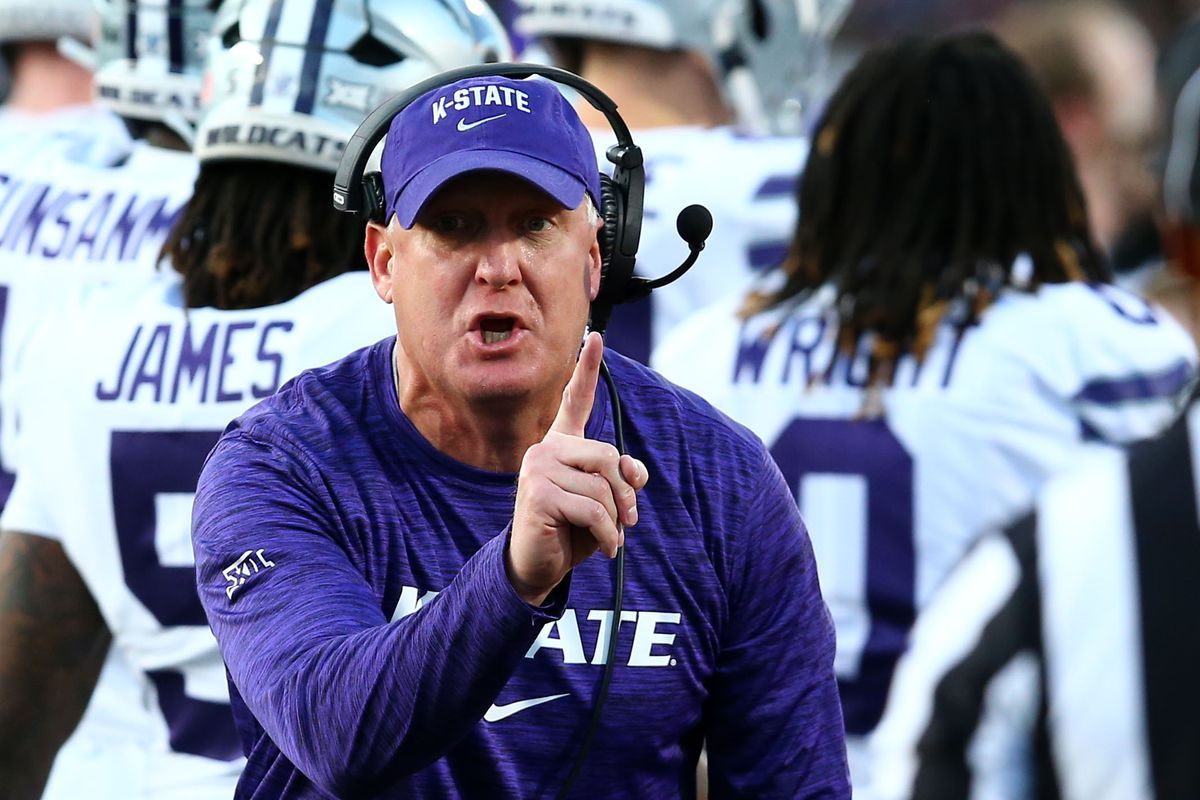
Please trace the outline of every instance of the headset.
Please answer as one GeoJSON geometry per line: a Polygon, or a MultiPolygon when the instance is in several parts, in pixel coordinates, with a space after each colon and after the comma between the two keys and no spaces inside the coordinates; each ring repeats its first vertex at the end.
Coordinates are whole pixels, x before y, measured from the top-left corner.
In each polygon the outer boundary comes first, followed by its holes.
{"type": "MultiPolygon", "coordinates": [[[[660,279],[648,280],[632,276],[641,233],[645,182],[644,159],[616,105],[604,92],[574,73],[554,67],[528,63],[469,65],[448,71],[416,84],[376,109],[360,125],[345,147],[334,181],[333,203],[338,211],[363,214],[370,221],[386,225],[386,199],[381,172],[367,172],[368,162],[397,114],[430,91],[468,78],[500,76],[520,79],[538,76],[575,90],[606,117],[618,141],[606,151],[607,158],[614,166],[611,177],[601,173],[601,214],[605,225],[599,234],[602,268],[601,287],[591,306],[589,329],[604,333],[614,305],[644,298],[655,288],[674,281],[694,264],[712,228],[712,216],[703,206],[690,205],[681,212],[676,224],[679,234],[689,245],[690,254],[682,265],[660,279]]],[[[615,558],[613,631],[608,640],[605,667],[593,704],[591,719],[571,770],[555,797],[564,799],[580,773],[594,738],[613,673],[623,600],[625,551],[621,546],[615,558]]],[[[601,372],[608,390],[618,452],[625,454],[622,405],[606,363],[601,361],[601,372]]]]}
{"type": "Polygon", "coordinates": [[[466,66],[445,72],[417,84],[379,107],[364,120],[346,145],[334,182],[334,207],[341,211],[362,213],[371,221],[386,225],[386,203],[382,177],[379,172],[366,173],[367,164],[377,145],[386,134],[393,118],[402,110],[430,91],[468,78],[498,76],[516,78],[541,77],[575,90],[605,116],[616,135],[617,143],[607,150],[607,158],[614,166],[612,177],[601,174],[600,212],[605,224],[599,235],[602,266],[600,290],[591,307],[590,329],[604,333],[614,305],[645,297],[653,287],[652,282],[634,278],[633,271],[641,233],[645,182],[643,152],[634,142],[628,126],[618,113],[616,103],[599,89],[573,72],[528,62],[466,66]]]}

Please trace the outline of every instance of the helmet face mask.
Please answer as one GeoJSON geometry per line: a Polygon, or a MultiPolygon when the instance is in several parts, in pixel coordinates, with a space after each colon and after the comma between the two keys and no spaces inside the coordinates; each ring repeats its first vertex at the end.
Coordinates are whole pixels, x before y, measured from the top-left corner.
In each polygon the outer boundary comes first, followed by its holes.
{"type": "Polygon", "coordinates": [[[547,39],[566,38],[607,41],[656,49],[695,51],[705,57],[729,106],[734,110],[741,128],[757,132],[798,133],[824,68],[830,42],[850,8],[852,0],[519,0],[520,9],[515,28],[520,35],[547,39]]]}
{"type": "Polygon", "coordinates": [[[346,142],[372,109],[414,83],[451,67],[506,60],[512,56],[503,26],[483,3],[472,0],[251,0],[227,0],[218,13],[210,43],[209,65],[205,80],[204,112],[197,132],[195,150],[201,161],[244,158],[266,159],[335,172],[346,142]]]}
{"type": "Polygon", "coordinates": [[[199,113],[199,101],[206,40],[213,20],[212,0],[97,0],[100,11],[100,33],[95,46],[96,67],[94,80],[97,99],[116,113],[130,119],[155,122],[177,119],[193,124],[199,113]]]}

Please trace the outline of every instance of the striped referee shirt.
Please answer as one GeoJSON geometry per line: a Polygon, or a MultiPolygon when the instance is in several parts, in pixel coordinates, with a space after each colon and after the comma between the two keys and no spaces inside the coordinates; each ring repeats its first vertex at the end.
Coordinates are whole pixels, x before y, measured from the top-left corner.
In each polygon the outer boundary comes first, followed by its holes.
{"type": "Polygon", "coordinates": [[[1083,466],[1048,483],[1034,512],[1005,531],[983,539],[949,579],[916,624],[909,652],[900,663],[885,716],[871,742],[874,768],[870,784],[855,796],[877,798],[1063,797],[1081,800],[1200,797],[1200,529],[1197,510],[1197,459],[1200,455],[1200,402],[1162,437],[1124,452],[1108,449],[1096,452],[1083,466]]]}

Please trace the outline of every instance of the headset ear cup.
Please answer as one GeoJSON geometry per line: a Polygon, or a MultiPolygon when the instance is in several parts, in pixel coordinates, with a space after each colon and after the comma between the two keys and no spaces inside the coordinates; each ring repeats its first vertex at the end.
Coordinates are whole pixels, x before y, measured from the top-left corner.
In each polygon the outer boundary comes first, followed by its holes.
{"type": "Polygon", "coordinates": [[[381,173],[377,172],[365,174],[363,179],[364,197],[363,211],[367,219],[386,226],[386,203],[384,187],[381,173]]]}
{"type": "Polygon", "coordinates": [[[602,332],[606,329],[613,306],[626,301],[628,288],[634,267],[634,258],[621,254],[625,226],[625,196],[623,186],[617,181],[601,174],[601,214],[605,223],[599,234],[602,273],[599,291],[592,304],[591,329],[602,332]]]}
{"type": "Polygon", "coordinates": [[[608,276],[613,256],[616,249],[620,216],[622,204],[620,194],[615,184],[608,175],[600,175],[601,205],[600,213],[605,224],[599,234],[599,239],[602,269],[602,280],[608,276]]]}

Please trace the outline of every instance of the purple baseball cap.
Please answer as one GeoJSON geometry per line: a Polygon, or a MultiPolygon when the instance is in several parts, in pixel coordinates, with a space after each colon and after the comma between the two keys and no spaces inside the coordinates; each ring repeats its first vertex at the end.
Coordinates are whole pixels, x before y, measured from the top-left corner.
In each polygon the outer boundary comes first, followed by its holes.
{"type": "Polygon", "coordinates": [[[601,208],[599,171],[593,141],[576,112],[553,83],[541,79],[517,80],[495,76],[466,79],[431,91],[407,106],[391,122],[381,162],[388,217],[395,213],[404,229],[411,228],[422,207],[439,188],[455,177],[472,171],[493,170],[506,172],[530,182],[570,210],[578,207],[587,191],[597,208],[601,208]]]}

